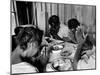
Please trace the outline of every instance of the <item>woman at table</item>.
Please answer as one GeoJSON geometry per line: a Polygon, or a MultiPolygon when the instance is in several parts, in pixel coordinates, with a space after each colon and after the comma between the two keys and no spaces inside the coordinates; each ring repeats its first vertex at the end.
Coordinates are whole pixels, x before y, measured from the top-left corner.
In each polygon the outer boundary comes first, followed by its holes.
{"type": "Polygon", "coordinates": [[[17,45],[16,49],[12,52],[11,57],[12,70],[12,74],[17,73],[30,73],[39,72],[43,72],[45,65],[46,62],[45,59],[41,54],[41,45],[43,33],[44,32],[39,29],[37,29],[33,27],[24,27],[20,33],[18,35],[16,39],[17,39],[17,45]]]}

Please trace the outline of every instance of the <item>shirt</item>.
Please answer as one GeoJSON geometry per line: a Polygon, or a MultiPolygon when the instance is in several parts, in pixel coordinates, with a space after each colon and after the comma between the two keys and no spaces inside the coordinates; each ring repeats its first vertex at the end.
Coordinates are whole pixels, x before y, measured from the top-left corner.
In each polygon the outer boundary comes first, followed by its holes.
{"type": "Polygon", "coordinates": [[[60,38],[67,37],[69,36],[69,30],[67,26],[63,24],[60,24],[60,28],[58,34],[58,36],[62,37],[60,38]]]}

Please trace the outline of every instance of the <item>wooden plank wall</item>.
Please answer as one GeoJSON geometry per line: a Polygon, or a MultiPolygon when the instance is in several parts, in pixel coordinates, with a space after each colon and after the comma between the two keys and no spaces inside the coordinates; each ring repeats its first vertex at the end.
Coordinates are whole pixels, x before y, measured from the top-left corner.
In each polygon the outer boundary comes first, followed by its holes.
{"type": "Polygon", "coordinates": [[[16,13],[14,7],[14,2],[12,0],[11,5],[10,11],[11,13],[10,12],[11,17],[10,15],[11,23],[10,21],[11,25],[11,35],[15,35],[14,30],[17,26],[18,22],[17,24],[17,20],[15,16],[16,13]]]}
{"type": "Polygon", "coordinates": [[[63,4],[49,3],[40,3],[42,2],[38,3],[40,2],[36,3],[36,6],[34,6],[34,4],[33,2],[33,7],[35,7],[37,8],[37,18],[38,26],[41,30],[42,29],[47,32],[48,30],[48,26],[49,28],[48,23],[49,22],[47,22],[49,17],[52,15],[58,15],[60,18],[60,22],[66,24],[67,24],[68,20],[72,18],[77,18],[78,19],[80,23],[84,24],[89,27],[90,25],[90,27],[94,26],[95,28],[96,16],[96,10],[95,12],[96,8],[95,6],[81,5],[77,5],[67,4],[63,4]]]}
{"type": "MultiPolygon", "coordinates": [[[[33,7],[32,12],[33,13],[32,20],[32,24],[37,25],[40,29],[44,30],[44,32],[48,33],[49,29],[48,20],[51,15],[58,15],[60,19],[60,22],[65,24],[67,25],[68,20],[72,18],[77,18],[79,21],[81,23],[87,26],[87,27],[91,27],[92,28],[91,30],[95,31],[96,19],[96,8],[95,6],[81,5],[65,4],[48,3],[40,2],[32,2],[32,9],[33,7]]],[[[15,24],[17,23],[13,23],[14,22],[13,19],[13,18],[16,18],[12,16],[14,15],[11,16],[13,17],[12,19],[12,25],[15,25],[13,24],[17,25],[15,24]]],[[[14,30],[13,28],[12,30],[14,30]]]]}

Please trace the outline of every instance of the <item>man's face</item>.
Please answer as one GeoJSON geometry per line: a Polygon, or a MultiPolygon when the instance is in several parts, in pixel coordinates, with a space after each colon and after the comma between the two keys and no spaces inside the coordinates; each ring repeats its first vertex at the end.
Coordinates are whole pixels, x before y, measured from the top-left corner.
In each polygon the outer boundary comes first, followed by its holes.
{"type": "Polygon", "coordinates": [[[60,24],[59,23],[55,23],[54,25],[54,29],[59,30],[60,26],[60,24]]]}
{"type": "Polygon", "coordinates": [[[61,25],[56,25],[56,28],[54,29],[59,30],[60,26],[61,25]]]}
{"type": "Polygon", "coordinates": [[[52,23],[51,29],[54,31],[56,32],[54,33],[58,33],[60,26],[60,24],[58,23],[52,23]]]}

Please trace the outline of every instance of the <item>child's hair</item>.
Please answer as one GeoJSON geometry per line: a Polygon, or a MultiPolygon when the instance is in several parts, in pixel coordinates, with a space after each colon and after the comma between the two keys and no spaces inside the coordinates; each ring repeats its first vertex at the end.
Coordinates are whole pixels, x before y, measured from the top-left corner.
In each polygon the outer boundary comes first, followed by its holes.
{"type": "Polygon", "coordinates": [[[19,46],[20,44],[20,48],[24,50],[28,49],[27,48],[27,45],[30,41],[31,42],[37,41],[38,43],[38,45],[40,45],[42,41],[42,39],[43,31],[40,30],[33,27],[24,27],[26,28],[22,28],[24,29],[19,33],[17,37],[17,42],[19,46]]]}
{"type": "Polygon", "coordinates": [[[71,29],[76,29],[79,25],[80,27],[80,24],[78,20],[74,18],[73,18],[69,20],[68,21],[68,28],[71,29]]]}
{"type": "Polygon", "coordinates": [[[56,25],[60,24],[59,17],[55,15],[53,15],[49,18],[48,22],[52,27],[52,23],[56,24],[54,25],[58,24],[56,25]]]}

